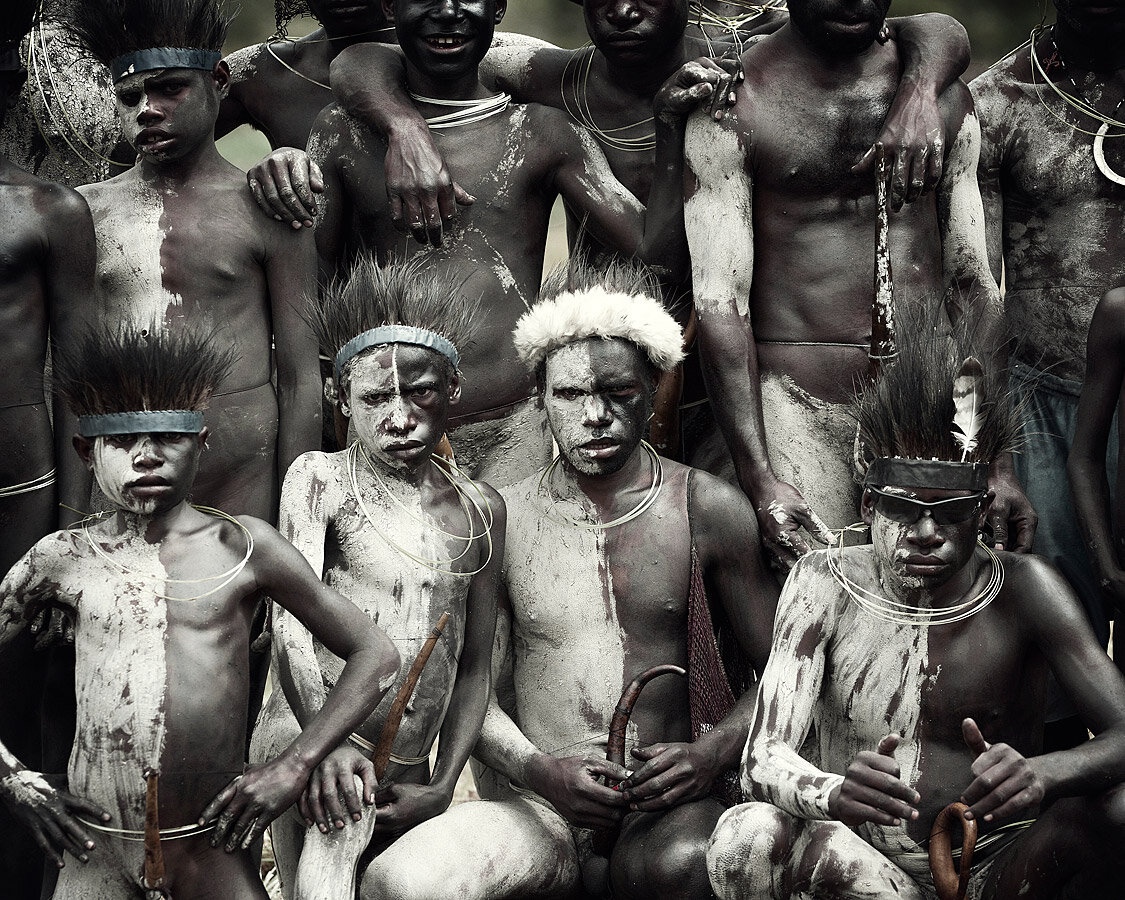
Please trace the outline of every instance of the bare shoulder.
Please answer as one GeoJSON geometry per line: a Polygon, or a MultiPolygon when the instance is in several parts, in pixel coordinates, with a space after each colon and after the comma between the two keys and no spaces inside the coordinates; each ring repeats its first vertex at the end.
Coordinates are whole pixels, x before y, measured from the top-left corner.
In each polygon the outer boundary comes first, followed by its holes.
{"type": "Polygon", "coordinates": [[[1030,57],[1026,46],[1012,51],[970,82],[970,89],[978,106],[996,115],[1002,114],[1007,106],[1029,97],[1028,91],[1031,87],[1030,57]]]}
{"type": "Polygon", "coordinates": [[[281,502],[283,509],[301,502],[309,507],[320,506],[326,509],[339,507],[346,484],[347,470],[347,451],[328,453],[321,451],[309,451],[298,456],[291,464],[284,478],[281,502]]]}
{"type": "Polygon", "coordinates": [[[548,102],[548,97],[558,97],[560,80],[572,53],[548,42],[524,34],[509,32],[497,32],[483,65],[492,72],[499,88],[517,93],[524,99],[548,102]]]}
{"type": "Polygon", "coordinates": [[[1125,286],[1118,286],[1106,292],[1096,307],[1091,325],[1091,333],[1098,329],[1104,329],[1102,335],[1118,342],[1125,340],[1125,286]]]}
{"type": "Polygon", "coordinates": [[[714,541],[717,547],[735,547],[746,538],[758,539],[756,516],[751,503],[742,491],[724,480],[704,471],[677,464],[673,464],[688,471],[690,480],[690,489],[688,493],[689,511],[697,544],[714,541]]]}
{"type": "Polygon", "coordinates": [[[242,48],[231,53],[223,58],[230,70],[232,91],[237,93],[241,85],[256,79],[264,68],[278,65],[268,54],[265,43],[261,43],[242,48]]]}
{"type": "Polygon", "coordinates": [[[1050,630],[1071,627],[1089,627],[1078,597],[1059,570],[1046,559],[1035,554],[1019,554],[1003,551],[997,553],[1004,572],[1003,596],[1007,598],[1014,619],[1024,624],[1050,630]]]}
{"type": "Polygon", "coordinates": [[[319,161],[326,160],[335,160],[347,155],[349,150],[372,147],[378,143],[376,135],[361,122],[349,113],[337,102],[333,101],[323,108],[317,116],[311,129],[308,146],[308,154],[319,161]]]}

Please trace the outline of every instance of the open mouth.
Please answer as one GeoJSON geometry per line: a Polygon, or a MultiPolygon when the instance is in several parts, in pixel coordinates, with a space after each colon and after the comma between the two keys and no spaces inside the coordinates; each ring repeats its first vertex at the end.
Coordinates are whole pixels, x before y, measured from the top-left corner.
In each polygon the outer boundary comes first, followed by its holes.
{"type": "Polygon", "coordinates": [[[427,36],[424,40],[426,44],[431,48],[438,51],[447,51],[456,50],[462,47],[468,42],[468,38],[463,35],[448,34],[427,36]]]}
{"type": "Polygon", "coordinates": [[[138,136],[135,146],[139,153],[151,153],[160,152],[173,144],[173,138],[165,132],[159,131],[150,131],[146,130],[141,132],[138,136]]]}
{"type": "Polygon", "coordinates": [[[618,442],[608,439],[599,439],[585,443],[577,449],[581,454],[591,459],[601,459],[611,457],[616,453],[620,446],[618,442]]]}

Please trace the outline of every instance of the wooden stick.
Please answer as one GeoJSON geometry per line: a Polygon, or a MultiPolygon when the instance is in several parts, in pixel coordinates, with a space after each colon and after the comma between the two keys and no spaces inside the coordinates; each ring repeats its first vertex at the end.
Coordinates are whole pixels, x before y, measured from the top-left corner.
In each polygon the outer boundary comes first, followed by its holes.
{"type": "Polygon", "coordinates": [[[420,650],[393,702],[372,755],[376,776],[380,781],[384,776],[389,763],[393,743],[398,731],[403,714],[421,674],[450,616],[449,612],[444,612],[420,650]]]}
{"type": "Polygon", "coordinates": [[[165,876],[160,834],[158,787],[159,775],[154,769],[147,769],[144,774],[146,781],[146,799],[145,812],[143,885],[146,891],[161,891],[164,885],[165,876]]]}
{"type": "Polygon", "coordinates": [[[882,365],[896,356],[895,317],[895,307],[892,272],[889,247],[889,216],[887,178],[887,164],[884,149],[881,144],[876,146],[876,178],[877,232],[875,250],[874,295],[871,316],[871,333],[869,355],[873,377],[877,377],[882,365]]]}

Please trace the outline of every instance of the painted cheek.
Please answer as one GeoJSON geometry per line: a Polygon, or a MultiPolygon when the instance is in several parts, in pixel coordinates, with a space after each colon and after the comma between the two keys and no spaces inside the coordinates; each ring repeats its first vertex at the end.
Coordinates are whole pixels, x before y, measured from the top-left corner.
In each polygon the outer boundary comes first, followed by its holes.
{"type": "Polygon", "coordinates": [[[108,445],[103,437],[97,437],[94,448],[94,475],[99,487],[109,500],[119,507],[132,508],[134,504],[127,503],[123,489],[124,484],[133,477],[132,461],[135,455],[134,448],[125,449],[108,445]]]}

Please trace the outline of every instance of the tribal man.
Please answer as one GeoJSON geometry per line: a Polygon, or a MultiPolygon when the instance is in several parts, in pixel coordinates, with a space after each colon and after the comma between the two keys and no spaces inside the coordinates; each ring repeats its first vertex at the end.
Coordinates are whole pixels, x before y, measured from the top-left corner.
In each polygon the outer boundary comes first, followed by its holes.
{"type": "MultiPolygon", "coordinates": [[[[75,29],[87,48],[112,70],[121,124],[140,157],[135,168],[108,181],[82,189],[93,213],[98,247],[96,290],[81,312],[92,321],[144,318],[172,331],[195,321],[219,326],[236,351],[237,362],[207,413],[215,435],[194,492],[199,501],[275,521],[279,481],[299,453],[318,447],[320,410],[315,339],[300,316],[300,301],[316,274],[312,240],[260,215],[241,173],[218,154],[213,133],[219,102],[229,89],[229,73],[219,54],[227,22],[216,0],[115,0],[110,4],[83,0],[74,11],[75,29]],[[271,384],[271,361],[276,363],[277,389],[271,384]]],[[[76,477],[63,484],[62,499],[78,509],[87,508],[86,481],[76,477]]]]}
{"type": "MultiPolygon", "coordinates": [[[[1066,469],[1085,372],[1084,347],[1095,304],[1106,291],[1125,283],[1125,154],[1118,139],[1125,133],[1121,113],[1125,105],[1125,4],[1114,2],[1100,6],[1075,0],[1056,0],[1057,22],[1049,29],[1036,28],[1030,41],[973,82],[972,87],[982,122],[982,149],[979,172],[990,261],[995,275],[1005,279],[1004,307],[1010,331],[1020,339],[1014,347],[1013,387],[1026,397],[1029,411],[1023,449],[1016,459],[1016,471],[1039,515],[1034,549],[1058,567],[1080,597],[1101,644],[1108,644],[1110,611],[1076,520],[1066,469]]],[[[1052,701],[1050,718],[1059,722],[1053,728],[1064,743],[1085,738],[1087,725],[1073,718],[1073,709],[1052,701]]],[[[1116,441],[1112,436],[1106,451],[1111,472],[1116,460],[1116,441]]]]}
{"type": "MultiPolygon", "coordinates": [[[[557,196],[585,216],[590,236],[673,270],[687,269],[678,178],[666,179],[653,193],[648,217],[640,203],[614,178],[601,151],[587,133],[556,110],[534,104],[515,105],[507,94],[487,92],[478,79],[478,66],[505,11],[505,0],[448,0],[439,4],[416,0],[384,0],[384,11],[394,22],[407,64],[407,81],[418,109],[426,114],[442,148],[479,201],[464,212],[445,247],[432,249],[409,241],[394,229],[384,175],[386,144],[335,105],[323,112],[310,140],[310,155],[323,169],[326,190],[316,228],[317,248],[328,275],[368,248],[377,251],[380,263],[411,256],[459,281],[461,295],[482,297],[481,326],[476,347],[464,360],[464,395],[459,413],[450,422],[449,439],[459,464],[471,475],[498,486],[519,480],[548,462],[551,448],[543,416],[533,397],[533,380],[521,369],[510,340],[511,327],[533,299],[540,282],[550,210],[557,196]]],[[[708,61],[688,64],[668,81],[657,98],[662,167],[679,172],[684,116],[711,93],[723,70],[708,61]]]]}
{"type": "MultiPolygon", "coordinates": [[[[1094,311],[1087,343],[1086,374],[1078,411],[1074,442],[1068,461],[1070,479],[1078,520],[1100,584],[1108,600],[1107,608],[1116,616],[1125,611],[1125,490],[1121,481],[1125,476],[1125,441],[1119,441],[1116,454],[1107,455],[1107,447],[1114,437],[1120,438],[1125,412],[1125,289],[1119,287],[1107,292],[1094,311]],[[1112,501],[1111,485],[1116,482],[1116,502],[1112,501]]],[[[1125,665],[1125,653],[1116,653],[1114,659],[1120,669],[1125,665]]]]}
{"type": "MultiPolygon", "coordinates": [[[[750,48],[742,57],[745,78],[735,104],[719,124],[697,115],[689,124],[685,152],[688,163],[685,209],[704,371],[715,414],[727,442],[738,482],[754,504],[766,546],[786,568],[808,549],[800,527],[824,541],[828,530],[850,524],[858,504],[850,470],[854,429],[845,405],[871,370],[873,280],[877,226],[876,179],[848,171],[853,159],[874,143],[897,89],[902,57],[894,44],[878,41],[890,0],[858,4],[843,0],[791,0],[789,23],[750,48]]],[[[958,80],[940,96],[944,133],[950,137],[936,194],[905,207],[889,225],[889,254],[895,264],[895,292],[903,299],[945,294],[951,315],[964,305],[996,305],[999,290],[988,269],[976,169],[980,133],[967,88],[958,80]]],[[[993,516],[1006,522],[1008,502],[1027,506],[1004,461],[997,462],[993,516]]],[[[916,167],[911,178],[923,182],[924,171],[916,167]]],[[[1031,537],[1021,532],[1019,544],[1024,550],[1031,537]]]]}
{"type": "Polygon", "coordinates": [[[798,560],[782,592],[772,646],[744,759],[743,787],[757,801],[728,810],[715,831],[707,856],[713,885],[721,898],[933,899],[938,878],[956,894],[958,876],[939,840],[950,836],[940,823],[927,853],[926,841],[936,817],[954,800],[967,805],[964,816],[980,834],[964,878],[971,898],[1080,897],[1090,900],[1120,897],[1125,811],[1125,681],[1098,645],[1075,596],[1059,573],[1038,557],[994,550],[979,539],[987,515],[989,463],[1018,442],[1020,424],[1011,411],[1006,374],[985,371],[969,341],[942,334],[939,309],[925,327],[900,332],[899,357],[859,402],[858,460],[863,473],[862,516],[871,529],[871,545],[821,550],[798,560]],[[1041,755],[1047,671],[1052,671],[1090,722],[1096,737],[1075,750],[1041,755]]]}
{"type": "MultiPolygon", "coordinates": [[[[90,214],[83,198],[73,190],[36,178],[7,157],[0,155],[0,206],[5,212],[0,227],[0,310],[6,360],[0,380],[0,536],[0,572],[5,572],[41,538],[55,528],[57,513],[51,425],[45,401],[43,377],[50,325],[58,329],[75,298],[89,293],[93,284],[94,236],[90,214]]],[[[25,631],[10,643],[0,661],[0,741],[29,765],[40,766],[40,709],[47,654],[33,652],[31,632],[25,631]]],[[[20,42],[32,26],[39,0],[17,0],[0,20],[0,127],[27,76],[19,55],[20,42]]],[[[38,896],[42,860],[29,837],[0,812],[0,829],[7,836],[0,847],[0,881],[13,896],[38,896]]]]}
{"type": "MultiPolygon", "coordinates": [[[[272,827],[273,845],[286,895],[301,900],[354,900],[356,883],[350,877],[363,853],[381,851],[361,877],[365,896],[388,897],[433,851],[409,829],[444,812],[481,728],[490,692],[490,666],[505,529],[504,503],[489,486],[472,482],[434,454],[460,393],[459,362],[479,314],[476,304],[461,296],[455,283],[411,262],[380,269],[370,258],[359,261],[346,283],[329,286],[314,316],[323,349],[334,356],[339,400],[354,429],[355,440],[344,452],[305,454],[295,462],[286,479],[281,508],[281,529],[322,576],[392,637],[405,661],[415,657],[437,621],[449,618],[412,696],[409,679],[398,701],[410,698],[395,741],[388,781],[364,780],[364,795],[374,794],[375,815],[345,826],[362,808],[352,777],[370,766],[364,755],[392,733],[403,710],[388,699],[321,766],[312,779],[303,818],[289,813],[272,827]],[[429,772],[429,750],[441,732],[435,771],[429,772]],[[320,830],[305,832],[315,820],[320,830]]],[[[287,613],[275,619],[275,672],[282,690],[272,693],[256,729],[252,753],[269,759],[319,710],[339,673],[339,659],[287,613]]]]}
{"type": "Polygon", "coordinates": [[[110,512],[44,538],[11,569],[0,588],[0,641],[8,643],[42,605],[63,606],[75,619],[77,731],[69,766],[67,792],[55,787],[0,745],[0,796],[61,869],[55,900],[118,900],[170,895],[182,900],[216,896],[217,884],[225,898],[266,898],[249,848],[273,818],[297,801],[314,767],[368,715],[393,680],[399,659],[393,643],[366,616],[318,579],[298,551],[263,521],[190,504],[188,499],[208,433],[202,409],[232,364],[233,353],[219,333],[183,328],[171,332],[151,324],[92,328],[56,350],[54,383],[79,420],[74,446],[113,506],[110,512]],[[274,760],[244,771],[245,713],[249,691],[247,660],[253,613],[264,593],[298,618],[346,663],[336,685],[302,732],[274,760]],[[85,864],[63,868],[64,849],[85,864]]]}
{"type": "Polygon", "coordinates": [[[743,686],[744,666],[727,679],[712,630],[712,615],[723,624],[724,644],[739,648],[758,671],[764,663],[777,589],[761,562],[755,525],[747,501],[733,488],[706,474],[660,458],[641,442],[658,374],[681,359],[681,329],[654,298],[655,284],[633,269],[615,266],[607,274],[575,266],[544,286],[543,299],[520,322],[515,338],[522,359],[534,371],[561,456],[549,467],[502,492],[509,508],[496,668],[502,672],[474,756],[500,775],[479,783],[488,802],[457,805],[445,815],[422,824],[386,851],[411,873],[395,897],[570,898],[581,887],[599,895],[607,880],[618,898],[710,897],[703,855],[751,715],[752,692],[739,694],[743,686]],[[606,760],[610,721],[624,686],[654,665],[672,664],[689,670],[687,681],[669,675],[652,683],[636,705],[632,721],[611,741],[623,756],[606,760]],[[629,768],[635,770],[619,791],[601,784],[602,775],[616,782],[631,775],[623,765],[625,742],[634,747],[629,768]],[[427,867],[406,865],[410,848],[425,848],[427,867]],[[589,828],[604,831],[595,857],[589,828]]]}

